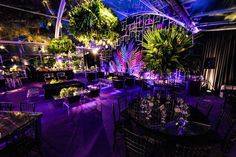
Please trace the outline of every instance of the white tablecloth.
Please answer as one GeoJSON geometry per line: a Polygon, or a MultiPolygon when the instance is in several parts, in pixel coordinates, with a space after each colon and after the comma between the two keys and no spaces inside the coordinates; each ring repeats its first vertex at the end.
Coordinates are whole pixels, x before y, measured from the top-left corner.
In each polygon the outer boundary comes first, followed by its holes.
{"type": "Polygon", "coordinates": [[[224,90],[236,90],[236,86],[230,85],[222,85],[220,91],[220,95],[219,95],[222,99],[224,96],[224,90]]]}

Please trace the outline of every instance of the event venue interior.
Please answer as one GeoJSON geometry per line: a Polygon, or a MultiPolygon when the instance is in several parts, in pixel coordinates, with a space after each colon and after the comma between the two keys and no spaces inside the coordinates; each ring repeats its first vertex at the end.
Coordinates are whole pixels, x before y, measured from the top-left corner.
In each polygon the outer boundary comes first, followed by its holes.
{"type": "Polygon", "coordinates": [[[0,0],[0,157],[236,157],[236,15],[236,0],[0,0]]]}

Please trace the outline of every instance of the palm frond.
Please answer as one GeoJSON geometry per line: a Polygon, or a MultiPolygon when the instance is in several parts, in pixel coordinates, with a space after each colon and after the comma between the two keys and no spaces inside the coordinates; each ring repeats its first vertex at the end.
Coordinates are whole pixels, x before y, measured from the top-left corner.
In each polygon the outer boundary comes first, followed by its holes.
{"type": "Polygon", "coordinates": [[[186,34],[185,30],[182,28],[175,26],[171,26],[173,27],[162,29],[155,29],[151,31],[149,29],[144,35],[144,37],[145,41],[141,43],[143,47],[146,54],[145,56],[145,60],[146,68],[154,70],[154,72],[158,73],[158,72],[162,74],[169,73],[169,71],[174,70],[177,68],[183,68],[183,67],[180,63],[182,53],[191,46],[192,42],[192,38],[186,34]]]}

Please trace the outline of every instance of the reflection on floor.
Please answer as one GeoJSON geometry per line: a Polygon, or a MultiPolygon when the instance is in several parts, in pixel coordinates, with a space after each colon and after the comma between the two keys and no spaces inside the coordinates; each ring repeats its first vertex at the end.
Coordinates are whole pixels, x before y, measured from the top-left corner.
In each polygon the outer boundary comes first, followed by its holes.
{"type": "MultiPolygon", "coordinates": [[[[116,101],[118,96],[125,95],[129,95],[129,93],[137,92],[141,87],[136,87],[132,89],[124,89],[120,90],[110,89],[101,92],[100,97],[95,98],[84,104],[83,105],[75,104],[69,109],[59,103],[56,103],[50,100],[45,100],[43,96],[43,91],[40,83],[30,83],[25,86],[17,90],[5,92],[0,94],[0,101],[9,101],[13,102],[15,110],[19,110],[19,106],[20,102],[26,99],[27,88],[37,87],[41,88],[40,95],[37,101],[37,106],[36,111],[43,113],[42,124],[43,148],[44,157],[112,157],[125,156],[123,149],[122,144],[119,144],[115,152],[112,151],[113,135],[111,104],[116,101]]],[[[210,120],[214,125],[218,117],[221,105],[224,101],[218,97],[209,95],[205,95],[200,97],[187,97],[186,101],[193,105],[199,100],[202,101],[208,101],[215,105],[210,118],[210,120]]],[[[236,152],[236,147],[227,155],[233,157],[236,152]]]]}

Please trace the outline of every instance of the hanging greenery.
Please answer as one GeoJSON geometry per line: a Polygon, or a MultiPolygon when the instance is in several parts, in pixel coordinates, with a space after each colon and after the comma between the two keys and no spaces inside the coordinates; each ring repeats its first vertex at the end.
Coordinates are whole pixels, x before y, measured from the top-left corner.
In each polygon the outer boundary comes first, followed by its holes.
{"type": "Polygon", "coordinates": [[[50,39],[46,36],[39,33],[37,33],[37,30],[30,28],[34,26],[30,25],[29,25],[22,27],[23,26],[18,26],[14,24],[6,24],[2,23],[1,25],[0,23],[0,39],[3,40],[13,40],[20,39],[24,41],[31,42],[37,42],[44,43],[48,43],[50,39]]]}
{"type": "Polygon", "coordinates": [[[170,74],[170,72],[176,69],[184,69],[183,62],[182,64],[183,59],[183,55],[190,46],[191,48],[192,42],[192,37],[188,35],[187,34],[184,28],[181,28],[174,25],[173,27],[162,29],[156,29],[147,31],[144,36],[145,41],[141,43],[144,48],[146,53],[145,56],[146,69],[148,70],[152,70],[156,73],[160,73],[162,76],[166,74],[170,74]]]}
{"type": "Polygon", "coordinates": [[[70,39],[66,36],[62,37],[64,38],[53,39],[51,40],[49,45],[48,46],[48,52],[51,53],[55,53],[57,54],[62,53],[66,53],[66,55],[69,51],[74,52],[75,50],[75,45],[72,41],[71,39],[70,39]]]}
{"type": "Polygon", "coordinates": [[[90,42],[90,41],[94,41],[98,43],[103,39],[109,40],[110,41],[114,41],[118,38],[119,34],[118,33],[120,29],[119,26],[119,21],[117,17],[115,16],[111,10],[105,7],[103,3],[99,0],[85,0],[84,2],[79,4],[73,8],[71,12],[69,14],[70,22],[69,29],[72,34],[74,34],[79,41],[88,46],[90,42]]]}

